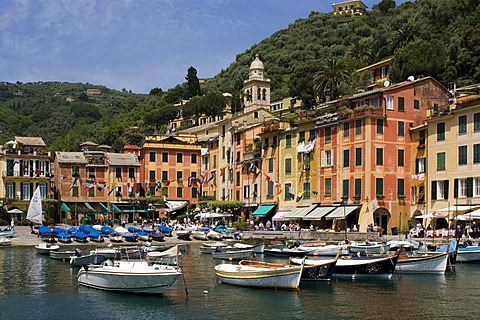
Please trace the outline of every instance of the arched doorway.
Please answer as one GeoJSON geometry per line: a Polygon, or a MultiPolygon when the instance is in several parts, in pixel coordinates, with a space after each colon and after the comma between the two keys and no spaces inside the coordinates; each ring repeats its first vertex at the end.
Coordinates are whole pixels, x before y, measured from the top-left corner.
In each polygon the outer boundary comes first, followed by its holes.
{"type": "Polygon", "coordinates": [[[373,214],[374,222],[377,226],[380,226],[383,230],[382,234],[387,234],[388,223],[391,216],[389,212],[389,211],[384,208],[379,208],[375,210],[373,214]]]}

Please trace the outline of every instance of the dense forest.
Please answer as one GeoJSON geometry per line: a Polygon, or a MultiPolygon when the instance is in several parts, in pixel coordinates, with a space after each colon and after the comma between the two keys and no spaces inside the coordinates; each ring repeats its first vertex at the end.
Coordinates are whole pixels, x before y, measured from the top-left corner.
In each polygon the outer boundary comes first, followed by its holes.
{"type": "Polygon", "coordinates": [[[255,55],[259,54],[265,66],[267,76],[271,79],[273,100],[289,96],[301,98],[308,109],[323,101],[352,93],[365,85],[365,75],[357,74],[355,70],[387,58],[392,58],[389,79],[394,82],[402,81],[411,75],[416,77],[431,75],[449,88],[454,82],[458,86],[480,83],[480,47],[475,39],[480,38],[480,0],[418,0],[397,6],[395,0],[382,0],[363,16],[335,16],[330,13],[311,12],[308,18],[298,20],[237,56],[235,61],[213,78],[200,85],[194,66],[186,70],[185,82],[165,91],[160,88],[153,88],[148,95],[109,89],[103,86],[89,84],[53,82],[21,83],[0,83],[0,142],[4,143],[16,135],[41,136],[51,150],[77,151],[80,143],[89,140],[112,146],[118,152],[126,143],[141,144],[145,135],[165,133],[169,120],[178,116],[174,104],[187,100],[182,116],[195,118],[200,113],[217,114],[225,103],[222,93],[228,92],[233,95],[232,106],[235,112],[241,110],[243,81],[248,77],[248,68],[255,55]],[[87,89],[100,89],[100,94],[87,93],[87,89]]]}

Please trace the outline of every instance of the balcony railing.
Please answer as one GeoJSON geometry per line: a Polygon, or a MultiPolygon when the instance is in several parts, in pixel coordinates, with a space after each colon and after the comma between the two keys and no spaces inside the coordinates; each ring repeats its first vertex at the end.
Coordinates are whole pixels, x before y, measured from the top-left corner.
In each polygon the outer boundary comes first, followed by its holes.
{"type": "Polygon", "coordinates": [[[2,171],[2,177],[15,177],[34,178],[48,178],[54,175],[49,172],[46,173],[42,171],[42,173],[38,174],[37,174],[34,172],[27,172],[6,170],[7,171],[3,170],[5,171],[2,171]]]}

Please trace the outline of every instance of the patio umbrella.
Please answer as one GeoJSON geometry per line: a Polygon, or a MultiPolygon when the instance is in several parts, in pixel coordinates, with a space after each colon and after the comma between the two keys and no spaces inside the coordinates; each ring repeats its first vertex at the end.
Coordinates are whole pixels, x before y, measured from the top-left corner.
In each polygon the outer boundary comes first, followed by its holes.
{"type": "Polygon", "coordinates": [[[7,213],[14,214],[20,214],[23,212],[17,208],[13,208],[13,209],[8,210],[7,213]]]}

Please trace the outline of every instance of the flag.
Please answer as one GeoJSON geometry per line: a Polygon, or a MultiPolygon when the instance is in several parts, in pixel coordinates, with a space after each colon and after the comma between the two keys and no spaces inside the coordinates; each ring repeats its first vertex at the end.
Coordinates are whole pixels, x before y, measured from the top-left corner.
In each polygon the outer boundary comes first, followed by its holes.
{"type": "Polygon", "coordinates": [[[210,182],[210,181],[215,179],[216,175],[216,174],[217,173],[213,172],[212,171],[211,176],[207,181],[207,183],[210,182]]]}
{"type": "Polygon", "coordinates": [[[111,189],[108,194],[109,195],[114,191],[117,184],[117,182],[113,182],[112,188],[111,189]]]}
{"type": "Polygon", "coordinates": [[[267,181],[271,180],[270,176],[269,176],[266,174],[264,174],[266,181],[267,181]]]}
{"type": "Polygon", "coordinates": [[[183,178],[178,178],[177,180],[177,184],[180,185],[184,184],[183,183],[183,178]]]}
{"type": "Polygon", "coordinates": [[[301,201],[301,200],[303,197],[303,193],[301,193],[301,194],[297,196],[296,201],[297,202],[301,201]]]}
{"type": "Polygon", "coordinates": [[[287,191],[291,198],[292,199],[294,199],[295,193],[295,189],[289,186],[287,186],[287,191]]]}
{"type": "Polygon", "coordinates": [[[278,191],[277,195],[281,194],[283,192],[283,188],[281,186],[278,190],[278,191]]]}
{"type": "Polygon", "coordinates": [[[205,182],[207,174],[207,172],[203,172],[205,173],[201,173],[200,176],[201,176],[200,180],[200,184],[202,184],[202,186],[205,182]]]}
{"type": "Polygon", "coordinates": [[[312,191],[312,194],[316,196],[317,195],[320,193],[317,191],[312,191]]]}
{"type": "Polygon", "coordinates": [[[85,184],[85,190],[88,191],[93,187],[93,181],[91,180],[87,180],[85,184]]]}
{"type": "Polygon", "coordinates": [[[276,187],[280,187],[281,185],[282,184],[278,181],[273,180],[274,186],[276,187]]]}
{"type": "Polygon", "coordinates": [[[98,183],[97,184],[97,189],[98,191],[102,191],[104,188],[105,187],[105,183],[104,182],[100,182],[98,183]]]}
{"type": "Polygon", "coordinates": [[[251,163],[251,164],[248,170],[248,173],[253,172],[254,172],[256,167],[255,167],[254,163],[251,163]]]}

